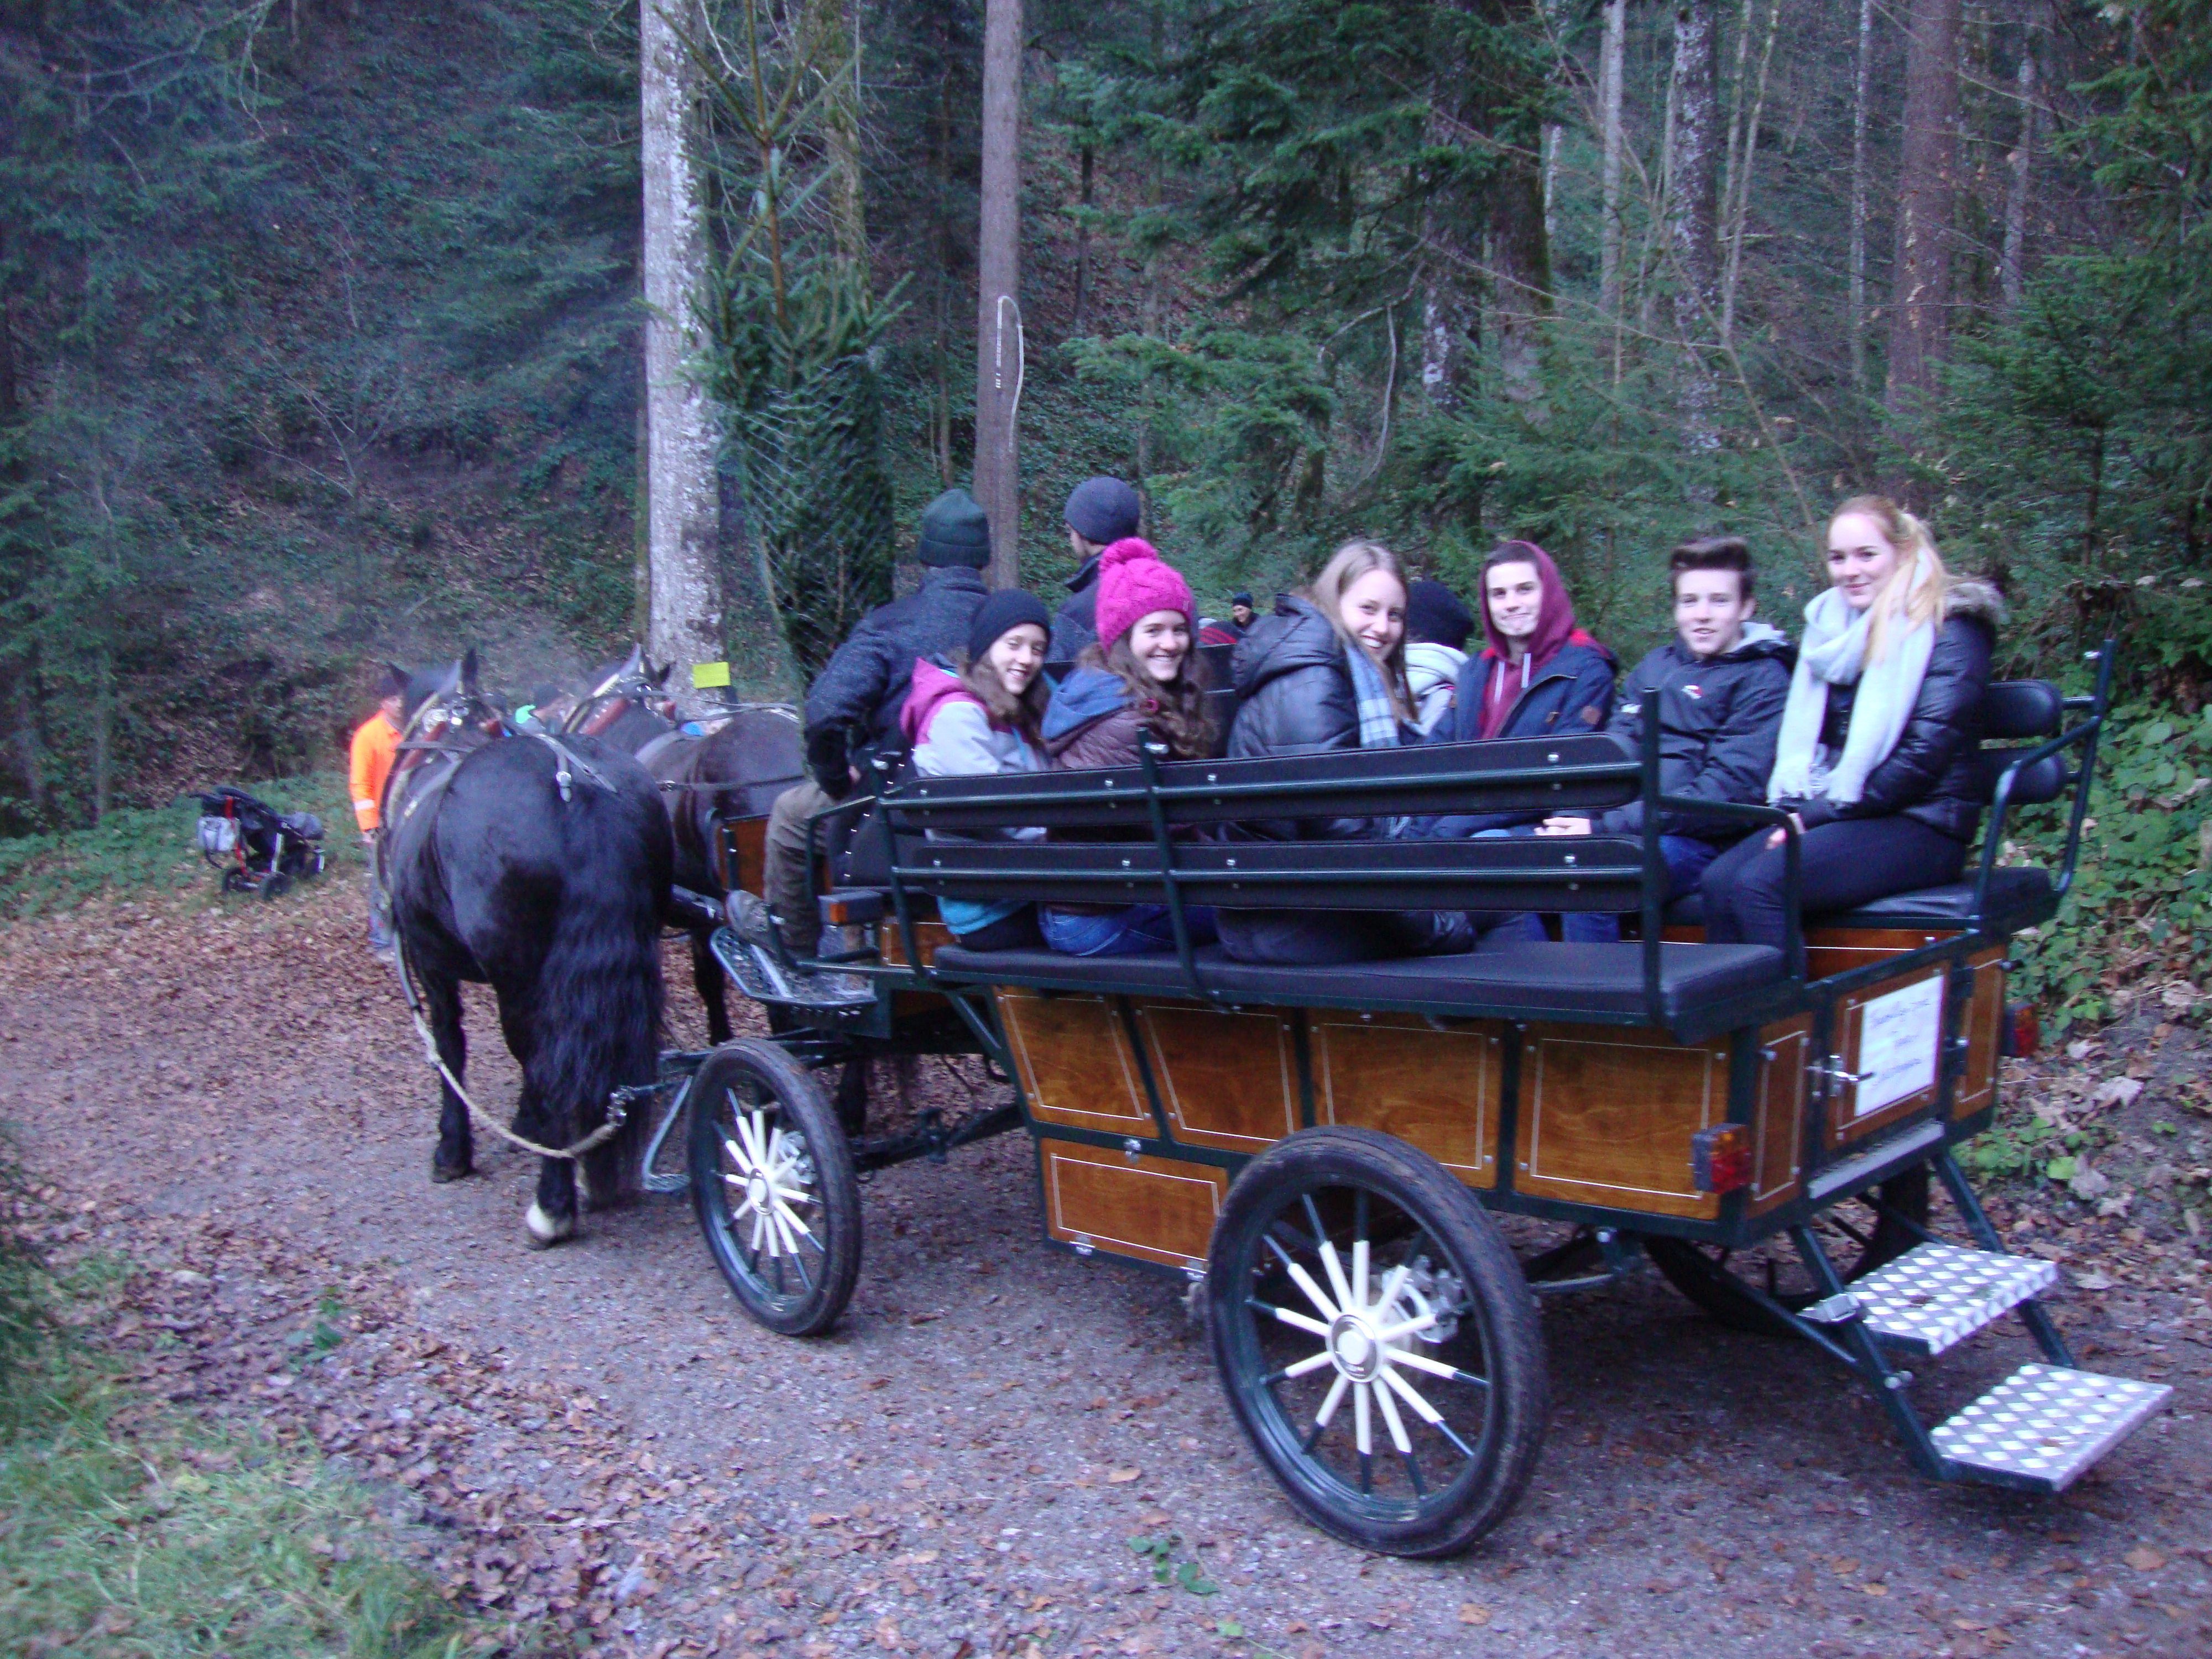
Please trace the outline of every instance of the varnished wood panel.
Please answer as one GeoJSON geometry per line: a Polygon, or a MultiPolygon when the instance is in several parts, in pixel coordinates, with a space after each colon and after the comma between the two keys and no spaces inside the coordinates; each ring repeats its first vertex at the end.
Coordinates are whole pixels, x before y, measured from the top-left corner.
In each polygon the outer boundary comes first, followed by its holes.
{"type": "Polygon", "coordinates": [[[1048,1232],[1053,1238],[1077,1246],[1175,1267],[1203,1267],[1228,1180],[1227,1172],[1209,1166],[1046,1139],[1038,1141],[1048,1232]]]}
{"type": "Polygon", "coordinates": [[[1115,1007],[1103,996],[1077,994],[1048,996],[1012,987],[997,990],[999,1014],[1030,1114],[1038,1121],[1123,1134],[1151,1136],[1157,1127],[1144,1098],[1134,1057],[1115,1007]]]}
{"type": "Polygon", "coordinates": [[[1753,1129],[1753,1179],[1748,1203],[1753,1214],[1762,1212],[1785,1200],[1796,1191],[1800,1177],[1804,1133],[1803,1114],[1806,1099],[1806,1068],[1811,1055],[1811,1021],[1807,1016],[1765,1028],[1760,1034],[1762,1056],[1753,1129]]]}
{"type": "Polygon", "coordinates": [[[768,819],[763,817],[722,821],[718,846],[722,866],[718,874],[726,892],[741,890],[760,895],[763,890],[768,819]]]}
{"type": "MultiPolygon", "coordinates": [[[[925,965],[933,963],[938,950],[955,942],[951,930],[941,921],[916,919],[915,931],[925,965]]],[[[907,964],[903,930],[898,926],[895,915],[888,915],[878,925],[881,958],[888,964],[902,966],[907,964]]]]}
{"type": "Polygon", "coordinates": [[[1534,1195],[1695,1218],[1717,1214],[1718,1196],[1697,1192],[1692,1185],[1692,1136],[1727,1116],[1727,1044],[1684,1046],[1644,1032],[1560,1025],[1532,1025],[1523,1039],[1516,1179],[1516,1189],[1534,1195]]]}
{"type": "MultiPolygon", "coordinates": [[[[1831,1099],[1826,1129],[1826,1144],[1832,1150],[1849,1146],[1926,1107],[1936,1097],[1936,1083],[1863,1115],[1856,1114],[1855,1085],[1842,1084],[1831,1099]]],[[[1862,1069],[1859,1059],[1863,1008],[1868,1002],[1924,981],[1945,976],[1945,969],[1939,964],[1905,974],[1845,996],[1838,1006],[1836,1027],[1845,1071],[1856,1073],[1862,1069]]],[[[1942,1059],[1939,1042],[1937,1075],[1939,1082],[1942,1059]]],[[[1939,1011],[1939,1027],[1948,1015],[1948,1009],[1939,1011]]],[[[1949,994],[1948,985],[1945,993],[1947,1006],[1949,994]]]]}
{"type": "Polygon", "coordinates": [[[1808,977],[1826,977],[1873,963],[1951,936],[1951,933],[1901,929],[1836,928],[1813,927],[1806,931],[1808,977]]]}
{"type": "Polygon", "coordinates": [[[1299,1127],[1294,1040],[1288,1018],[1271,1012],[1218,1010],[1196,1004],[1159,1002],[1139,1004],[1136,1014],[1174,1139],[1193,1145],[1257,1154],[1299,1127]]]}
{"type": "Polygon", "coordinates": [[[1317,1010],[1310,1015],[1318,1116],[1324,1122],[1368,1127],[1398,1137],[1432,1156],[1473,1188],[1489,1188],[1498,1184],[1496,1138],[1500,1057],[1500,1029],[1488,1022],[1437,1029],[1415,1016],[1380,1014],[1368,1016],[1317,1010]]]}
{"type": "Polygon", "coordinates": [[[2006,1001],[2005,951],[1994,948],[1973,958],[1973,996],[1966,1017],[1966,1061],[1954,1105],[1954,1117],[1964,1118],[1983,1109],[1995,1100],[1998,1076],[2002,1032],[2006,1001]]]}

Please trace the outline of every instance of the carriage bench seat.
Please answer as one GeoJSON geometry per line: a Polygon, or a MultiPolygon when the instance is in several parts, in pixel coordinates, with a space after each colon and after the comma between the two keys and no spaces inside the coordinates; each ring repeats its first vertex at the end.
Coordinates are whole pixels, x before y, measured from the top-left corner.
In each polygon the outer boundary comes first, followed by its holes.
{"type": "MultiPolygon", "coordinates": [[[[1816,913],[1808,917],[1809,926],[1827,928],[1896,929],[1950,933],[1965,929],[1974,922],[1976,890],[1972,881],[1961,882],[1887,896],[1846,911],[1816,913]]],[[[2057,910],[2057,896],[2050,872],[2039,866],[2001,866],[1991,871],[1987,915],[1982,920],[1982,931],[1993,935],[2009,933],[2048,920],[2057,910]]],[[[1669,926],[1703,926],[1705,919],[1702,895],[1693,892],[1672,902],[1665,917],[1669,926]]]]}
{"type": "MultiPolygon", "coordinates": [[[[1400,1008],[1435,1014],[1574,1018],[1643,1015],[1646,1009],[1640,945],[1516,943],[1508,947],[1450,956],[1389,959],[1321,967],[1263,966],[1236,963],[1214,945],[1194,952],[1200,983],[1217,995],[1259,1004],[1400,1008]]],[[[1041,950],[981,952],[945,945],[933,957],[936,970],[953,978],[1114,994],[1189,996],[1191,988],[1176,955],[1086,957],[1041,950]]],[[[1722,1002],[1754,993],[1783,976],[1783,952],[1763,945],[1667,945],[1662,953],[1659,1001],[1669,1024],[1722,1002]]]]}

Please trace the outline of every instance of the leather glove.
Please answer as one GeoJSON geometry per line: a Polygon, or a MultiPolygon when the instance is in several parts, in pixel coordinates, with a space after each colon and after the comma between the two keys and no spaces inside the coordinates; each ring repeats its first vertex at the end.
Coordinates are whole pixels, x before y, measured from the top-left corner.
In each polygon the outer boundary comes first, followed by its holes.
{"type": "Polygon", "coordinates": [[[805,736],[806,768],[818,785],[833,801],[841,801],[851,792],[852,781],[847,751],[847,733],[842,726],[830,726],[808,731],[805,736]]]}

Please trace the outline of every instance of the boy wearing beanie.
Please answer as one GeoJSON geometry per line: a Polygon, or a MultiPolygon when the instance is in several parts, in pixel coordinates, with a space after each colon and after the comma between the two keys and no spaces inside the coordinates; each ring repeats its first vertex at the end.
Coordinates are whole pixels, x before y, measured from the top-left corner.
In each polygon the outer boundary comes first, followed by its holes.
{"type": "Polygon", "coordinates": [[[869,611],[840,647],[810,689],[803,711],[806,760],[811,780],[784,793],[774,804],[767,831],[763,893],[785,943],[793,952],[811,954],[818,930],[816,918],[807,912],[806,822],[848,794],[875,753],[900,743],[899,722],[916,660],[942,656],[965,644],[971,623],[989,594],[981,574],[989,555],[989,525],[984,511],[965,490],[956,488],[941,493],[922,513],[915,559],[925,568],[918,591],[869,611]]]}
{"type": "Polygon", "coordinates": [[[1072,492],[1064,512],[1071,548],[1084,562],[1066,583],[1071,592],[1054,620],[1048,654],[1054,661],[1072,660],[1101,636],[1095,612],[1102,554],[1109,544],[1138,536],[1142,514],[1141,501],[1133,487],[1117,478],[1102,476],[1086,479],[1072,492]]]}

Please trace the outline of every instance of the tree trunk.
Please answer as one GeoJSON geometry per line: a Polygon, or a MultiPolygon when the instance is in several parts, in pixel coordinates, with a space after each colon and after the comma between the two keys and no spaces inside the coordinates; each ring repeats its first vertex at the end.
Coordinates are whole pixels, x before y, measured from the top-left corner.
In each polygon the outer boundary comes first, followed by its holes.
{"type": "Polygon", "coordinates": [[[1516,147],[1501,154],[1491,182],[1490,234],[1492,279],[1492,307],[1502,383],[1506,398],[1538,417],[1541,413],[1541,344],[1553,301],[1542,175],[1539,157],[1516,147]]]}
{"type": "Polygon", "coordinates": [[[733,665],[733,683],[745,696],[790,699],[799,690],[792,657],[777,619],[765,568],[757,551],[729,562],[732,586],[726,618],[724,607],[718,424],[707,396],[688,370],[697,343],[694,309],[709,270],[697,70],[684,42],[705,35],[697,0],[641,0],[641,95],[646,356],[650,584],[648,652],[657,661],[675,665],[671,684],[688,697],[695,665],[727,658],[733,665]]]}
{"type": "MultiPolygon", "coordinates": [[[[1732,341],[1754,161],[1778,27],[1781,0],[1770,0],[1747,109],[1739,110],[1740,122],[1732,118],[1732,133],[1740,126],[1740,136],[1732,146],[1723,200],[1722,234],[1725,250],[1718,335],[1723,345],[1732,341]]],[[[1746,95],[1739,74],[1738,100],[1746,95]]]]}
{"type": "Polygon", "coordinates": [[[1095,147],[1087,142],[1081,146],[1079,155],[1079,204],[1085,211],[1078,226],[1075,284],[1069,333],[1071,337],[1079,337],[1085,333],[1091,274],[1091,228],[1089,210],[1093,203],[1095,147]]]}
{"type": "Polygon", "coordinates": [[[2018,142],[2008,160],[2010,167],[2000,269],[2000,286],[2003,312],[2010,315],[2019,308],[2024,287],[2027,220],[2040,112],[2038,99],[2037,35],[2045,25],[2046,0],[2029,0],[2015,83],[2020,120],[2018,142]]]}
{"type": "Polygon", "coordinates": [[[860,143],[860,46],[857,13],[848,13],[848,0],[807,0],[803,20],[803,51],[824,80],[821,120],[830,176],[829,207],[834,241],[840,260],[864,265],[868,260],[863,199],[864,185],[860,143]]]}
{"type": "Polygon", "coordinates": [[[990,520],[992,554],[987,578],[994,587],[1012,587],[1019,583],[1019,487],[1017,421],[1022,347],[1019,307],[1018,234],[1022,21],[1021,0],[987,0],[981,117],[975,495],[990,520]]]}
{"type": "Polygon", "coordinates": [[[1713,0],[1681,0],[1676,9],[1674,72],[1678,106],[1673,131],[1668,231],[1674,277],[1674,304],[1675,331],[1686,355],[1679,401],[1686,446],[1695,453],[1718,449],[1717,381],[1707,353],[1714,337],[1719,300],[1717,191],[1718,119],[1717,89],[1717,42],[1713,0]]]}
{"type": "Polygon", "coordinates": [[[651,475],[650,457],[649,380],[645,360],[645,337],[640,333],[637,368],[640,374],[635,423],[635,482],[633,495],[633,602],[631,623],[632,637],[642,642],[649,637],[651,624],[652,563],[650,527],[651,475]]]}
{"type": "Polygon", "coordinates": [[[1959,93],[1957,64],[1960,0],[1909,0],[1905,89],[1885,400],[1893,413],[1900,412],[1936,389],[1937,366],[1946,353],[1950,292],[1950,230],[1958,160],[1959,93]]]}
{"type": "Polygon", "coordinates": [[[1600,66],[1601,174],[1601,310],[1619,332],[1623,295],[1622,256],[1626,233],[1621,215],[1622,127],[1623,86],[1625,65],[1626,0],[1606,0],[1600,66]]]}
{"type": "Polygon", "coordinates": [[[1857,33],[1854,100],[1848,264],[1849,276],[1849,340],[1851,379],[1854,387],[1863,391],[1866,384],[1866,276],[1869,198],[1868,160],[1871,87],[1874,0],[1860,0],[1857,33]]]}

